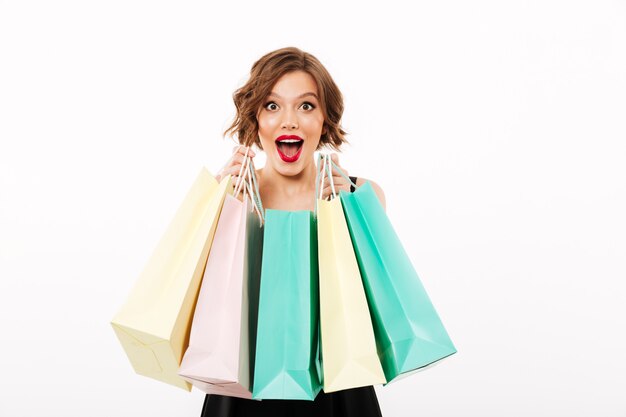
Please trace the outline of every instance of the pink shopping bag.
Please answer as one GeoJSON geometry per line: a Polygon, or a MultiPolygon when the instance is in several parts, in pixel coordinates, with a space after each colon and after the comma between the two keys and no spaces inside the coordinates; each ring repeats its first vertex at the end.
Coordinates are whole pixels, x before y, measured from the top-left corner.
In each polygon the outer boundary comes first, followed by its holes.
{"type": "Polygon", "coordinates": [[[256,307],[258,303],[258,293],[262,244],[262,230],[259,218],[250,208],[249,201],[242,202],[229,195],[225,200],[204,274],[193,318],[189,346],[183,358],[178,374],[203,392],[251,399],[253,361],[256,329],[256,307]]]}

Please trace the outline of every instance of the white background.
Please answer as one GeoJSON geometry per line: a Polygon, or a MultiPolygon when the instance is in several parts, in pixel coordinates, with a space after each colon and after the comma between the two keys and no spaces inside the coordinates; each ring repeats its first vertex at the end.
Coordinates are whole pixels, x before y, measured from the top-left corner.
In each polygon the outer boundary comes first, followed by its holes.
{"type": "Polygon", "coordinates": [[[204,396],[199,391],[187,392],[135,374],[109,324],[202,165],[216,173],[228,157],[233,144],[220,136],[234,115],[231,93],[246,80],[251,64],[268,51],[292,45],[314,54],[326,65],[345,96],[344,124],[351,142],[339,159],[350,174],[374,179],[385,189],[390,217],[460,353],[435,367],[377,391],[384,416],[626,416],[626,143],[626,1],[445,1],[356,3],[341,6],[321,1],[190,2],[186,1],[0,1],[0,416],[199,416],[204,396]]]}

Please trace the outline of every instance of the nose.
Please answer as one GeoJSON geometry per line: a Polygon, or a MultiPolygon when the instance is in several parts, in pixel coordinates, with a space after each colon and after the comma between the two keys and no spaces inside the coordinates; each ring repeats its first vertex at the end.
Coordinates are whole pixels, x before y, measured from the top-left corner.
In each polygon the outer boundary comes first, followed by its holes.
{"type": "Polygon", "coordinates": [[[281,124],[281,128],[288,129],[297,129],[298,125],[297,118],[293,111],[285,111],[284,116],[281,124]]]}

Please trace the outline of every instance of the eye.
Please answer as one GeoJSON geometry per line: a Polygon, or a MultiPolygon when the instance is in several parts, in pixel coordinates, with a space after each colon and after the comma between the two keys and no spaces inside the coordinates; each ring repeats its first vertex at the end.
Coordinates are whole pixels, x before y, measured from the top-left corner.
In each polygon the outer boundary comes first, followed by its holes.
{"type": "Polygon", "coordinates": [[[277,109],[278,107],[276,103],[274,102],[269,102],[265,104],[264,107],[266,110],[270,110],[272,111],[277,109]],[[270,107],[270,106],[274,106],[275,107],[270,107]]]}
{"type": "Polygon", "coordinates": [[[312,110],[316,107],[311,103],[309,102],[305,102],[301,105],[304,106],[308,106],[308,108],[303,109],[305,110],[312,110]]]}

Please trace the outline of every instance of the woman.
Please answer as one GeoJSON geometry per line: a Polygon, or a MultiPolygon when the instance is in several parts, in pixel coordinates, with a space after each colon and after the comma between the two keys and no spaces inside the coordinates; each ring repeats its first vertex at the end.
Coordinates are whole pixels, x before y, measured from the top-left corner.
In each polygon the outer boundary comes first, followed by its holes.
{"type": "MultiPolygon", "coordinates": [[[[343,99],[341,93],[328,72],[315,57],[294,47],[288,47],[266,54],[253,65],[250,78],[246,84],[235,92],[234,97],[237,113],[235,120],[225,134],[236,133],[240,144],[235,150],[232,157],[218,175],[218,180],[229,174],[236,178],[240,170],[247,146],[255,145],[266,153],[266,165],[257,172],[260,193],[264,208],[284,210],[314,210],[316,169],[314,152],[326,146],[336,150],[345,142],[345,132],[340,125],[343,109],[343,99]]],[[[210,394],[206,396],[202,413],[202,417],[229,416],[382,416],[373,386],[328,393],[320,392],[314,401],[294,400],[270,400],[256,401],[210,394]]],[[[350,183],[333,169],[335,190],[351,190],[350,183]]],[[[370,181],[384,207],[385,201],[382,189],[375,182],[370,181]]],[[[323,191],[324,199],[332,192],[328,185],[323,191]]],[[[356,178],[357,186],[369,180],[356,178]]],[[[332,159],[339,166],[337,155],[333,154],[332,159]]],[[[250,156],[255,157],[254,151],[250,150],[250,156]]]]}

